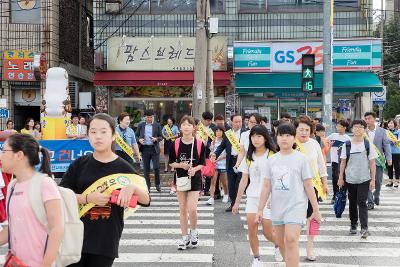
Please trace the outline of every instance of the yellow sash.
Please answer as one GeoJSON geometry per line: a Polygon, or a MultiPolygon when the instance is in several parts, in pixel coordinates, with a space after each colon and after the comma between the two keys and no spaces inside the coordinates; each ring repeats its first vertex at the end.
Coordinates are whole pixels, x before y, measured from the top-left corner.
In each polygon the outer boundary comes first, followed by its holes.
{"type": "Polygon", "coordinates": [[[212,129],[210,128],[209,128],[205,131],[207,131],[207,134],[209,138],[213,141],[214,141],[215,137],[215,135],[212,129]]]}
{"type": "MultiPolygon", "coordinates": [[[[251,164],[251,161],[250,160],[246,158],[246,162],[247,168],[249,168],[251,164]]],[[[270,151],[269,149],[268,156],[267,158],[271,157],[274,153],[271,149],[270,151]]]]}
{"type": "Polygon", "coordinates": [[[386,160],[385,158],[373,142],[369,137],[370,136],[366,133],[365,132],[364,136],[369,142],[370,144],[376,152],[378,156],[378,158],[376,160],[380,167],[381,166],[384,170],[386,167],[386,160]]]}
{"type": "Polygon", "coordinates": [[[172,141],[175,141],[175,139],[171,129],[168,124],[164,126],[165,129],[169,137],[172,141]]]}
{"type": "Polygon", "coordinates": [[[232,146],[232,147],[236,152],[238,155],[240,152],[240,146],[239,142],[231,128],[230,130],[226,131],[225,134],[229,141],[232,146]]]}
{"type": "MultiPolygon", "coordinates": [[[[398,138],[389,130],[385,131],[387,132],[387,135],[390,140],[393,139],[398,140],[398,138]]],[[[398,148],[400,149],[400,143],[395,143],[394,145],[398,148]]]]}
{"type": "Polygon", "coordinates": [[[208,136],[205,128],[203,124],[200,122],[197,126],[198,131],[197,132],[198,137],[204,142],[207,142],[208,136]]]}
{"type": "MultiPolygon", "coordinates": [[[[115,174],[103,177],[96,181],[83,192],[82,195],[86,195],[94,192],[99,189],[102,189],[105,196],[111,196],[112,191],[123,188],[125,186],[130,184],[134,184],[140,188],[146,191],[148,190],[145,180],[143,177],[133,174],[118,173],[120,174],[115,174]]],[[[89,210],[95,206],[94,202],[87,204],[79,204],[79,214],[82,218],[89,210]]],[[[126,215],[129,209],[129,213],[136,209],[129,208],[124,210],[126,215]]]]}
{"type": "Polygon", "coordinates": [[[120,146],[123,151],[132,158],[133,162],[136,162],[134,158],[134,153],[132,147],[129,146],[123,139],[118,132],[116,138],[116,143],[120,146]]]}
{"type": "Polygon", "coordinates": [[[321,178],[315,165],[314,166],[314,162],[308,157],[307,152],[302,144],[297,140],[296,139],[297,150],[305,155],[309,160],[311,164],[312,169],[314,174],[314,176],[312,180],[313,185],[317,191],[319,197],[323,200],[325,200],[327,196],[323,189],[323,184],[321,178]]]}
{"type": "Polygon", "coordinates": [[[73,124],[71,124],[70,127],[70,134],[76,136],[77,134],[77,127],[73,124]]]}

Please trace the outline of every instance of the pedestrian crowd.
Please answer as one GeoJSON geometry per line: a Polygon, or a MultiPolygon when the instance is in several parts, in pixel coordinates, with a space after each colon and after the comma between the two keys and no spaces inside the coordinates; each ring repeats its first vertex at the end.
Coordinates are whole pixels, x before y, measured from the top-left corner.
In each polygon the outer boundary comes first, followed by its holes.
{"type": "Polygon", "coordinates": [[[319,208],[319,202],[327,200],[336,206],[342,196],[347,194],[349,202],[349,234],[369,238],[368,213],[381,204],[380,193],[386,168],[389,178],[388,187],[398,187],[400,171],[400,133],[396,120],[390,120],[381,127],[376,125],[376,113],[366,112],[363,119],[337,121],[335,132],[327,136],[320,120],[303,115],[293,118],[287,113],[281,114],[280,119],[273,122],[257,113],[242,116],[234,113],[227,121],[224,116],[205,111],[199,121],[188,115],[183,116],[177,125],[174,118],[168,117],[163,126],[156,122],[153,111],[147,109],[144,113],[145,120],[133,131],[129,114],[121,113],[116,120],[105,113],[95,114],[86,126],[84,119],[72,115],[72,123],[67,129],[67,138],[76,139],[87,138],[94,150],[93,154],[82,156],[71,164],[58,186],[51,177],[49,152],[35,141],[40,139],[40,125],[35,125],[34,119],[29,119],[20,134],[14,130],[12,121],[7,122],[7,131],[13,133],[5,141],[0,156],[3,172],[13,174],[14,180],[0,183],[0,187],[9,188],[2,195],[1,207],[8,216],[0,216],[9,223],[0,231],[0,245],[7,244],[9,249],[4,266],[74,266],[111,266],[116,258],[124,225],[124,214],[137,205],[150,206],[151,171],[154,171],[154,184],[156,191],[161,192],[160,153],[164,153],[164,173],[173,172],[173,178],[170,182],[170,194],[175,195],[179,203],[181,235],[177,245],[178,251],[198,247],[200,238],[197,226],[197,207],[200,196],[208,195],[207,205],[213,205],[220,199],[226,206],[225,211],[238,214],[242,197],[246,198],[245,210],[248,228],[248,239],[253,256],[252,267],[261,266],[258,227],[261,223],[263,236],[273,244],[276,262],[284,261],[288,267],[299,266],[299,242],[301,231],[305,229],[307,234],[306,257],[307,261],[316,261],[314,242],[318,235],[320,225],[323,221],[319,208]],[[333,193],[328,191],[327,157],[332,166],[333,193]],[[145,179],[135,175],[134,162],[141,163],[145,179]],[[41,202],[32,201],[34,194],[41,196],[41,202]],[[67,246],[72,248],[69,256],[64,252],[67,246]]]}

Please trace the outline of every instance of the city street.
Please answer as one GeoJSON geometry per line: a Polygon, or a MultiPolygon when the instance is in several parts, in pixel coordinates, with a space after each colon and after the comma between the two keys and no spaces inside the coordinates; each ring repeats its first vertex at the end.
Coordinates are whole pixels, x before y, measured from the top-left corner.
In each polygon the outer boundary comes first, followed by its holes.
{"type": "MultiPolygon", "coordinates": [[[[168,188],[164,187],[161,193],[152,192],[152,200],[151,207],[139,209],[134,215],[125,221],[125,227],[120,244],[120,254],[114,266],[181,266],[190,267],[203,266],[250,266],[252,258],[246,236],[247,228],[244,218],[244,199],[241,208],[241,214],[236,216],[224,211],[225,207],[220,201],[216,201],[215,207],[204,204],[208,197],[202,197],[199,203],[199,222],[200,244],[199,248],[177,251],[177,241],[180,237],[178,203],[175,197],[169,195],[168,188]]],[[[305,235],[301,235],[300,244],[301,266],[335,267],[340,266],[352,267],[359,266],[398,266],[400,259],[400,208],[398,204],[400,200],[400,190],[383,187],[382,192],[382,204],[369,213],[369,220],[371,236],[366,240],[361,240],[360,236],[348,236],[349,229],[348,210],[344,212],[343,219],[336,219],[333,212],[332,206],[328,202],[319,204],[324,219],[320,233],[315,242],[317,261],[313,263],[305,263],[305,235]]],[[[261,255],[265,266],[284,266],[283,262],[279,264],[274,262],[272,245],[260,236],[261,255]]],[[[3,246],[1,254],[5,254],[6,250],[3,246]]]]}

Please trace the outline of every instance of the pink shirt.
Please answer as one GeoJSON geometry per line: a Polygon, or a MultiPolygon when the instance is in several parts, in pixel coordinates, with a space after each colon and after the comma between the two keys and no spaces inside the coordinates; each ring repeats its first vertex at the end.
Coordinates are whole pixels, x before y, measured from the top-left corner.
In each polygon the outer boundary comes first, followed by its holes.
{"type": "MultiPolygon", "coordinates": [[[[36,218],[30,203],[28,194],[31,180],[28,180],[20,183],[16,183],[14,192],[11,198],[9,210],[12,252],[26,265],[33,267],[41,266],[43,259],[47,235],[46,230],[36,218]]],[[[51,178],[47,177],[42,181],[42,196],[43,202],[56,199],[61,199],[61,197],[56,184],[51,178]]]]}

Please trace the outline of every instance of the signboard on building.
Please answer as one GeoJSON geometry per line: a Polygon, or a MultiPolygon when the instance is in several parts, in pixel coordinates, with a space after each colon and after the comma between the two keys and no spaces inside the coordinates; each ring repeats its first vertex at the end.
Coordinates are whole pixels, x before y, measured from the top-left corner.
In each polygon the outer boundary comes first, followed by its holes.
{"type": "Polygon", "coordinates": [[[4,52],[3,56],[4,60],[4,80],[13,81],[35,81],[33,69],[34,51],[16,50],[9,50],[4,52]]]}
{"type": "Polygon", "coordinates": [[[380,92],[373,92],[372,95],[372,100],[374,104],[381,105],[385,104],[386,100],[386,86],[383,86],[383,90],[380,92]]]}
{"type": "Polygon", "coordinates": [[[8,109],[0,108],[0,118],[9,118],[9,111],[8,109]]]}
{"type": "MultiPolygon", "coordinates": [[[[322,72],[323,68],[323,46],[322,41],[314,41],[292,42],[289,41],[285,42],[266,42],[260,43],[238,42],[234,43],[234,72],[300,72],[302,64],[302,54],[315,54],[315,71],[322,72]],[[265,53],[259,53],[261,47],[264,49],[265,53]],[[248,50],[242,48],[247,46],[248,50]]],[[[381,57],[382,43],[381,39],[362,39],[358,40],[334,40],[333,45],[333,70],[338,71],[380,70],[382,65],[381,57]]]]}
{"type": "MultiPolygon", "coordinates": [[[[195,45],[195,38],[190,37],[172,38],[139,38],[113,37],[108,40],[107,45],[107,69],[113,71],[122,70],[127,71],[131,70],[136,71],[152,70],[157,71],[194,71],[195,45]]],[[[212,65],[214,70],[227,70],[227,45],[225,37],[212,37],[211,44],[213,53],[212,60],[212,65]]]]}

